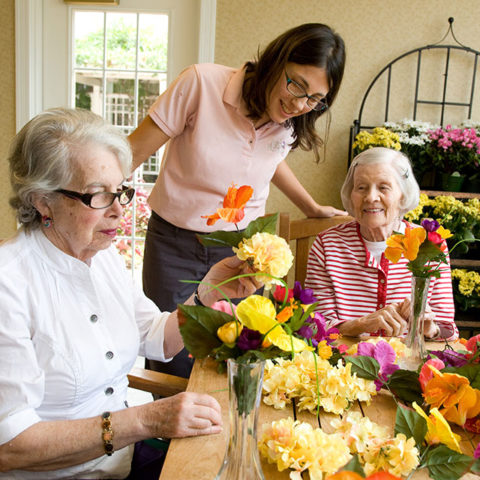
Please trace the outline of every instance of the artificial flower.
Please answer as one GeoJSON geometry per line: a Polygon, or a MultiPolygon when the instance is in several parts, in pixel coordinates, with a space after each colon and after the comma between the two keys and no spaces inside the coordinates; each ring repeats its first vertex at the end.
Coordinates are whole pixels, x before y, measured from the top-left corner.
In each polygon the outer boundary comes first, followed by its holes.
{"type": "MultiPolygon", "coordinates": [[[[434,355],[443,362],[445,366],[459,367],[465,365],[468,361],[465,355],[452,349],[445,349],[441,351],[430,351],[430,355],[434,355]]],[[[442,368],[435,367],[440,370],[442,368]]]]}
{"type": "Polygon", "coordinates": [[[243,351],[255,350],[259,348],[262,344],[262,334],[256,330],[252,330],[246,327],[244,327],[241,332],[238,338],[237,343],[238,348],[243,351]]]}
{"type": "Polygon", "coordinates": [[[480,441],[476,448],[474,452],[474,458],[476,459],[480,459],[480,441]]]}
{"type": "Polygon", "coordinates": [[[472,432],[476,434],[480,434],[480,415],[477,415],[477,416],[466,420],[465,424],[463,426],[464,429],[468,431],[472,432]]]}
{"type": "Polygon", "coordinates": [[[243,325],[238,322],[234,320],[226,323],[217,329],[217,335],[219,339],[229,347],[233,347],[243,328],[243,325]]]}
{"type": "Polygon", "coordinates": [[[220,311],[226,313],[233,316],[236,309],[236,305],[231,303],[224,300],[220,300],[212,304],[210,307],[214,310],[220,311]]]}
{"type": "Polygon", "coordinates": [[[402,255],[409,260],[412,261],[416,259],[419,251],[420,245],[426,238],[426,231],[422,228],[413,228],[408,225],[406,227],[405,234],[395,234],[386,239],[387,247],[385,251],[385,257],[394,263],[398,262],[402,255]]]}
{"type": "Polygon", "coordinates": [[[437,358],[433,358],[426,361],[422,366],[419,375],[419,382],[424,393],[425,388],[428,383],[433,377],[433,371],[429,367],[430,364],[439,370],[444,369],[445,365],[443,361],[437,358]]]}
{"type": "Polygon", "coordinates": [[[444,407],[441,411],[446,420],[457,424],[461,426],[464,425],[467,419],[474,417],[480,413],[480,391],[471,387],[469,381],[466,377],[452,373],[444,373],[439,371],[431,365],[428,366],[434,372],[434,378],[429,381],[425,387],[424,397],[426,402],[433,407],[439,408],[444,407]]]}
{"type": "Polygon", "coordinates": [[[251,295],[239,303],[237,307],[236,313],[242,324],[252,330],[256,330],[265,336],[267,340],[284,351],[289,351],[300,352],[304,350],[313,350],[305,342],[300,339],[288,335],[276,319],[276,311],[274,305],[268,298],[258,295],[251,295]]]}
{"type": "Polygon", "coordinates": [[[233,248],[239,259],[247,262],[253,267],[256,272],[265,273],[265,276],[259,274],[259,279],[264,283],[266,289],[271,288],[272,284],[277,284],[280,282],[271,276],[281,278],[285,276],[292,265],[293,261],[293,257],[289,245],[283,238],[264,232],[255,233],[251,238],[244,239],[239,243],[238,248],[233,248]]]}
{"type": "Polygon", "coordinates": [[[312,317],[306,319],[302,327],[296,332],[304,338],[311,340],[313,346],[316,347],[321,342],[325,340],[329,345],[338,338],[339,332],[338,328],[332,327],[326,330],[326,321],[323,315],[319,312],[315,312],[312,317]]]}
{"type": "Polygon", "coordinates": [[[460,436],[452,432],[448,423],[437,408],[430,408],[430,415],[428,415],[414,402],[412,405],[417,413],[426,420],[428,430],[425,439],[429,445],[433,445],[441,443],[445,444],[449,448],[462,454],[459,443],[460,436]]]}
{"type": "Polygon", "coordinates": [[[277,302],[281,303],[290,301],[293,297],[293,291],[292,289],[288,289],[285,287],[281,285],[276,285],[275,288],[272,293],[273,297],[277,302]]]}
{"type": "Polygon", "coordinates": [[[233,184],[232,184],[223,200],[223,207],[218,209],[215,214],[203,216],[201,218],[207,218],[207,225],[212,226],[220,219],[230,223],[239,223],[244,217],[244,207],[253,194],[253,190],[250,186],[244,185],[237,189],[233,184]]]}
{"type": "Polygon", "coordinates": [[[303,304],[312,304],[318,301],[313,294],[313,290],[308,288],[304,289],[301,287],[301,283],[295,280],[293,291],[293,297],[298,300],[303,304]]]}
{"type": "Polygon", "coordinates": [[[333,353],[332,348],[330,345],[328,345],[326,340],[323,340],[318,343],[317,349],[317,353],[320,358],[327,360],[331,357],[333,353]]]}
{"type": "MultiPolygon", "coordinates": [[[[471,358],[476,354],[478,347],[479,342],[480,344],[480,334],[470,338],[465,345],[467,349],[470,353],[465,357],[469,358],[471,358]]],[[[478,357],[475,362],[479,362],[480,360],[478,357]]]]}
{"type": "Polygon", "coordinates": [[[283,323],[287,321],[292,317],[297,306],[291,303],[291,304],[286,306],[276,315],[276,319],[281,323],[283,323]]]}
{"type": "Polygon", "coordinates": [[[401,480],[401,478],[384,471],[380,471],[372,474],[364,478],[357,473],[351,471],[343,470],[332,475],[327,476],[326,480],[401,480]]]}

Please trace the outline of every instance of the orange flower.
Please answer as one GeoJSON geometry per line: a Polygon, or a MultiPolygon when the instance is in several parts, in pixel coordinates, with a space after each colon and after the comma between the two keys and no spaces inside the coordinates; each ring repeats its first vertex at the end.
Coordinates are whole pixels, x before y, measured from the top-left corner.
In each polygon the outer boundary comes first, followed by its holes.
{"type": "Polygon", "coordinates": [[[282,309],[276,316],[276,320],[281,323],[283,323],[289,320],[293,315],[294,311],[297,306],[295,305],[290,304],[282,309]]]}
{"type": "Polygon", "coordinates": [[[358,473],[350,471],[343,470],[334,474],[327,476],[326,480],[400,480],[402,479],[387,472],[381,471],[374,473],[365,478],[361,477],[358,473]]]}
{"type": "Polygon", "coordinates": [[[230,223],[237,223],[244,218],[244,207],[253,194],[253,188],[247,185],[244,185],[237,189],[233,183],[232,185],[228,190],[223,202],[223,208],[219,208],[213,215],[206,215],[201,218],[207,218],[207,225],[214,225],[219,218],[230,223]]]}
{"type": "Polygon", "coordinates": [[[386,241],[387,247],[385,251],[385,257],[394,263],[398,262],[402,255],[408,260],[412,261],[416,259],[421,244],[426,239],[426,231],[422,228],[412,228],[407,225],[406,227],[405,234],[395,234],[389,237],[386,241]]]}
{"type": "Polygon", "coordinates": [[[428,366],[434,372],[434,377],[425,386],[424,398],[428,404],[436,408],[444,407],[440,412],[446,420],[460,425],[464,425],[466,419],[474,417],[480,413],[480,391],[471,387],[469,381],[466,377],[456,374],[441,372],[431,365],[428,366]]]}

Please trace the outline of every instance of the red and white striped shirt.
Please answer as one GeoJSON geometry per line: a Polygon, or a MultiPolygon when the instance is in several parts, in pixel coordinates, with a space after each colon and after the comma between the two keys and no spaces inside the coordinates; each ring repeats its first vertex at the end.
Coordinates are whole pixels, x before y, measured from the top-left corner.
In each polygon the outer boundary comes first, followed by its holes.
{"type": "MultiPolygon", "coordinates": [[[[361,234],[358,222],[352,221],[331,228],[319,234],[313,244],[309,254],[305,287],[312,289],[314,294],[319,301],[318,311],[323,314],[330,328],[346,321],[354,320],[378,310],[391,303],[400,303],[407,297],[411,297],[411,284],[412,274],[406,267],[407,261],[403,256],[396,265],[382,255],[379,263],[367,248],[361,234]]],[[[440,267],[441,275],[439,279],[431,278],[428,295],[428,303],[436,317],[436,322],[440,329],[439,338],[452,340],[458,337],[458,330],[454,322],[454,308],[450,266],[444,265],[440,267]]]]}

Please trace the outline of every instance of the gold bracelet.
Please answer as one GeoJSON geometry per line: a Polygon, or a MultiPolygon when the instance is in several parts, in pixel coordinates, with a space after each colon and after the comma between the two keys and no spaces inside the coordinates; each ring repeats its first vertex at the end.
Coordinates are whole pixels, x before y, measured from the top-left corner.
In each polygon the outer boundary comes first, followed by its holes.
{"type": "Polygon", "coordinates": [[[111,425],[111,413],[107,411],[103,413],[101,417],[102,419],[102,438],[104,445],[104,451],[107,456],[111,456],[114,452],[113,440],[114,434],[111,425]]]}

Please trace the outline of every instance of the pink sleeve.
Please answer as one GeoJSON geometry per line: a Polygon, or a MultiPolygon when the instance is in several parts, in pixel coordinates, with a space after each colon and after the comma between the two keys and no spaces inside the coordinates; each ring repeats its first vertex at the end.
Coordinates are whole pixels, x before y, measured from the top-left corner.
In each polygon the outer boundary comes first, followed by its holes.
{"type": "Polygon", "coordinates": [[[320,236],[317,236],[310,250],[307,265],[307,270],[305,282],[305,288],[313,289],[313,293],[319,302],[316,311],[322,314],[325,318],[328,328],[334,327],[344,322],[338,319],[336,304],[336,298],[331,278],[325,267],[325,254],[323,244],[320,236]]]}
{"type": "Polygon", "coordinates": [[[153,121],[171,138],[180,135],[183,131],[186,125],[192,120],[195,115],[198,105],[200,83],[195,66],[190,66],[183,71],[169,86],[166,91],[159,96],[150,108],[148,112],[153,121]]]}

